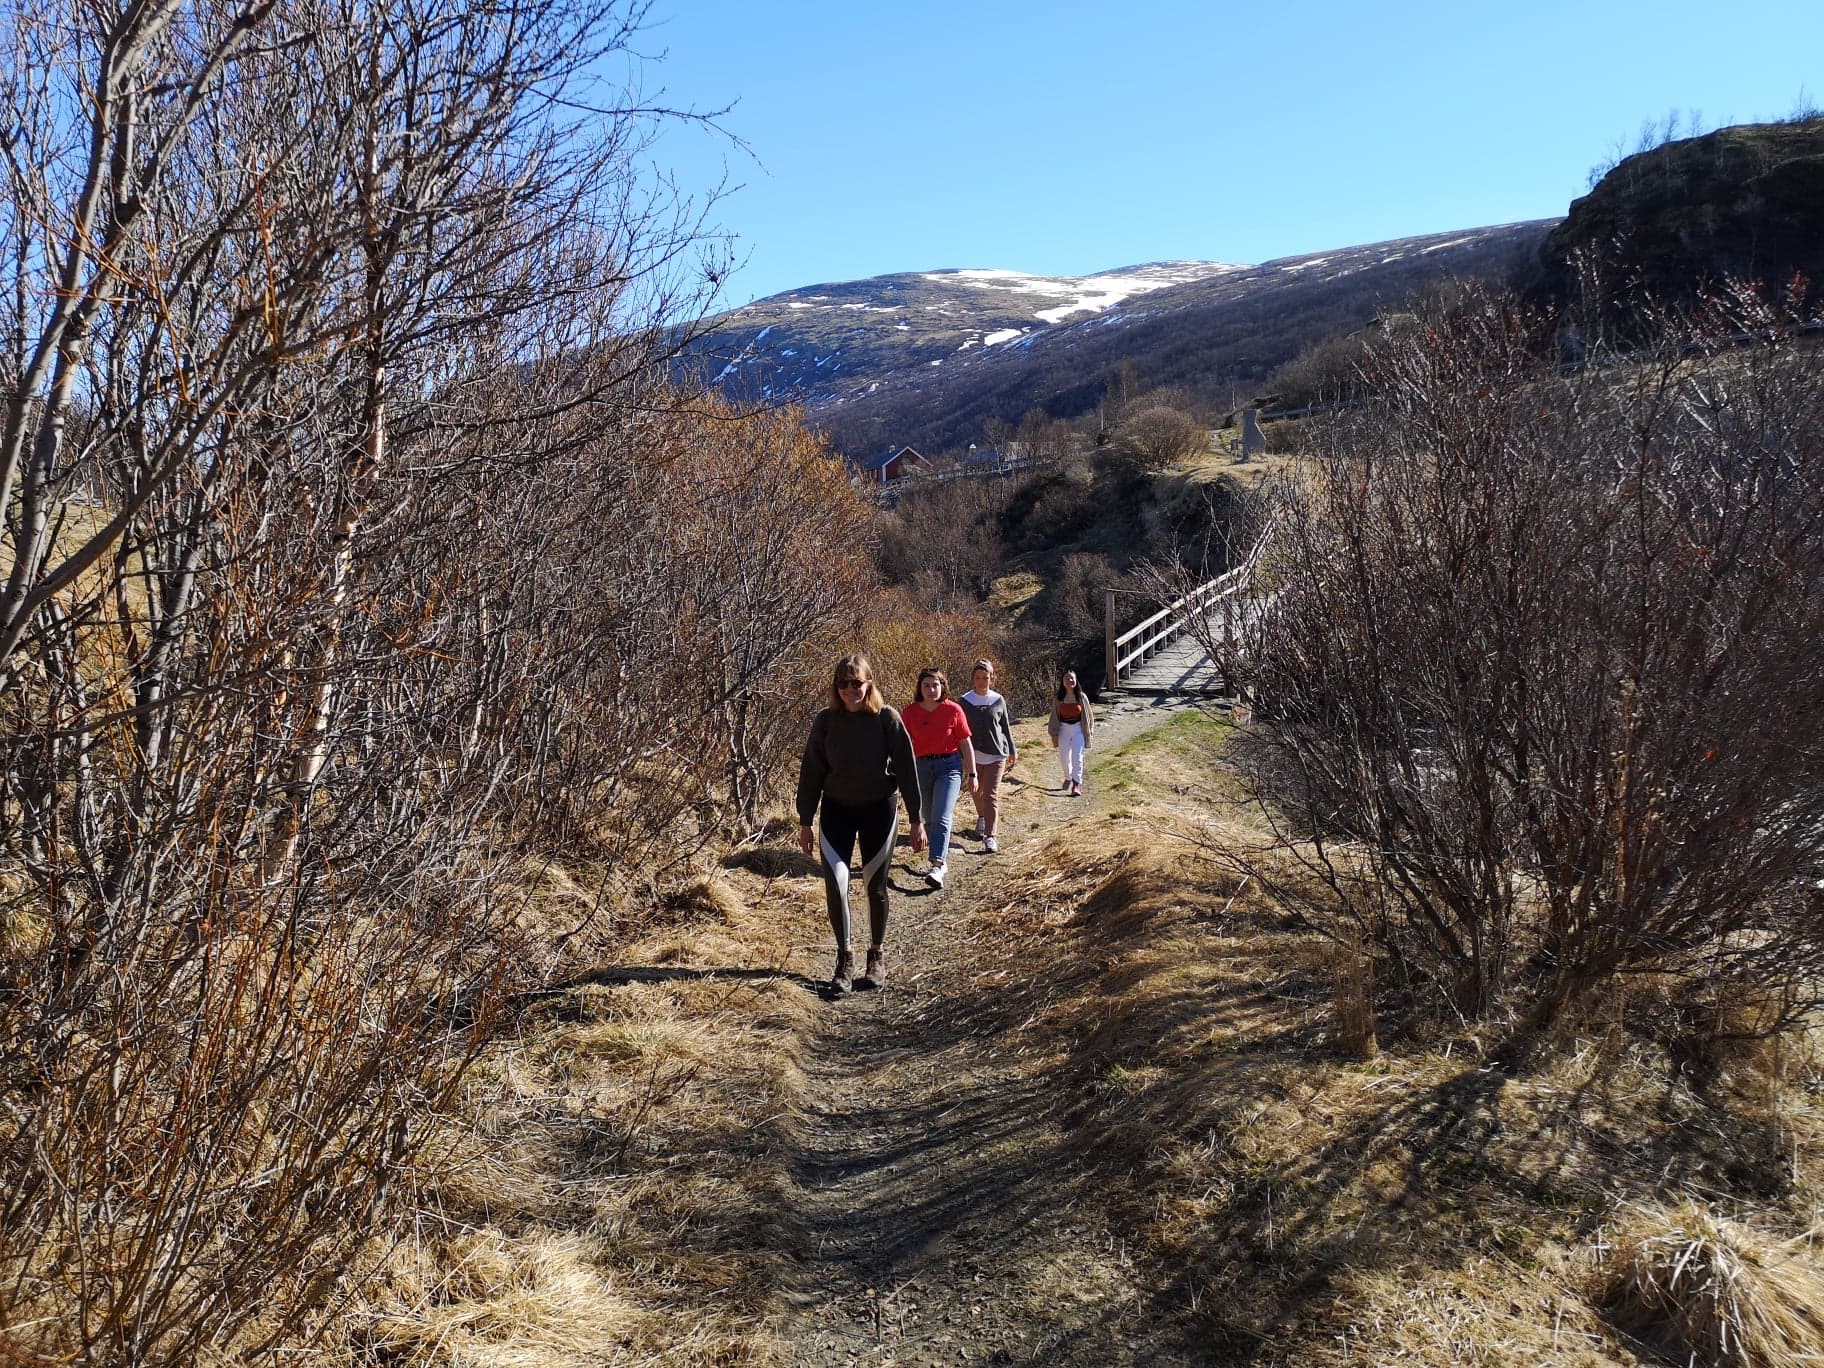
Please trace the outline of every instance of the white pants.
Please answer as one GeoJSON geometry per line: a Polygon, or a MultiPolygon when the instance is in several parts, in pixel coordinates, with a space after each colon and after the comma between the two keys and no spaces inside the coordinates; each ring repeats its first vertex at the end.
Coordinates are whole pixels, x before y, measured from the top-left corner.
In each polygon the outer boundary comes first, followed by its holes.
{"type": "Polygon", "coordinates": [[[1080,723],[1059,724],[1058,746],[1065,784],[1082,784],[1086,743],[1083,727],[1080,723]]]}

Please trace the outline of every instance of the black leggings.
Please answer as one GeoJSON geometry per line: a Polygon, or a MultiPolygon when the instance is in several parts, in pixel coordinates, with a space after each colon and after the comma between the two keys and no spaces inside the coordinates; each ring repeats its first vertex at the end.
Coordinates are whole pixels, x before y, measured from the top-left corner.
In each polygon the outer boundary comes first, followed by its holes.
{"type": "Polygon", "coordinates": [[[850,947],[851,921],[849,899],[851,880],[850,859],[858,836],[863,864],[862,877],[867,894],[872,947],[883,945],[888,916],[888,871],[897,829],[898,801],[896,793],[863,806],[838,803],[825,796],[821,804],[820,843],[827,907],[838,948],[850,947]]]}

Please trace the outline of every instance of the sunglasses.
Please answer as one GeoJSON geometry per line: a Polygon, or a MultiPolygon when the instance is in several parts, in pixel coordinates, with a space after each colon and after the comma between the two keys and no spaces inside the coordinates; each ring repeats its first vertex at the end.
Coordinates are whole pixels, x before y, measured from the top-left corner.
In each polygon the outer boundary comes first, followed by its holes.
{"type": "Polygon", "coordinates": [[[851,678],[839,681],[838,688],[846,691],[851,688],[866,688],[871,681],[863,679],[851,678]]]}

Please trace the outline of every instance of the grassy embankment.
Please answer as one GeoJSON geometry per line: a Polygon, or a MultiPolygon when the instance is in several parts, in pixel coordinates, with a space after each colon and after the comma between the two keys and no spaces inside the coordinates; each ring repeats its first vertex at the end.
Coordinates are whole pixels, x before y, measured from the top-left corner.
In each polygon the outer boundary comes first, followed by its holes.
{"type": "MultiPolygon", "coordinates": [[[[1290,921],[1223,857],[1260,834],[1219,768],[1227,725],[1190,714],[1097,759],[1093,804],[1006,854],[1005,877],[967,915],[1019,940],[1035,1010],[1018,1031],[1071,1097],[1076,1152],[1119,1217],[1162,1326],[1209,1361],[1630,1364],[1665,1361],[1796,1363],[1824,1345],[1818,1256],[1809,1241],[1824,1200],[1824,1074],[1807,1041],[1740,1051],[1700,1090],[1662,1049],[1623,1035],[1613,1014],[1572,1021],[1548,1039],[1516,1041],[1474,1028],[1392,1036],[1366,1061],[1335,1047],[1335,954],[1290,921]]],[[[394,1251],[390,1280],[374,1284],[360,1339],[395,1362],[559,1364],[588,1362],[767,1363],[792,1361],[781,1339],[793,1194],[788,1165],[807,1109],[799,1053],[824,1007],[811,989],[825,959],[817,883],[808,862],[775,846],[703,877],[607,967],[537,1001],[473,1086],[478,1108],[426,1203],[418,1242],[394,1251]]]]}

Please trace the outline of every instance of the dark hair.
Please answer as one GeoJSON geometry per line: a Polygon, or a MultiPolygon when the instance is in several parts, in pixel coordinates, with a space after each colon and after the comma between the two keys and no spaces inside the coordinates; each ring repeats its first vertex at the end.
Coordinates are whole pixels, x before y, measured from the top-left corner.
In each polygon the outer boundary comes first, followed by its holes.
{"type": "MultiPolygon", "coordinates": [[[[1056,697],[1059,702],[1063,700],[1073,691],[1063,682],[1066,675],[1074,675],[1078,673],[1073,669],[1067,668],[1060,673],[1056,697]]],[[[1081,701],[1083,694],[1080,679],[1074,690],[1077,699],[1081,701]]]]}
{"type": "Polygon", "coordinates": [[[950,695],[950,687],[946,676],[944,672],[934,667],[929,667],[920,671],[915,684],[915,691],[911,702],[918,703],[922,701],[922,686],[924,681],[929,678],[934,678],[939,682],[943,692],[943,698],[948,699],[950,695]]]}

